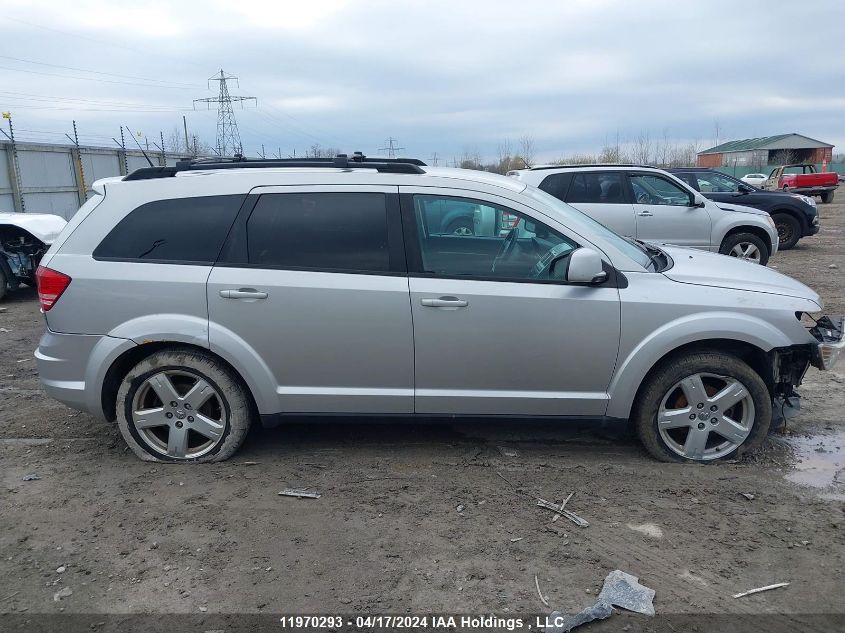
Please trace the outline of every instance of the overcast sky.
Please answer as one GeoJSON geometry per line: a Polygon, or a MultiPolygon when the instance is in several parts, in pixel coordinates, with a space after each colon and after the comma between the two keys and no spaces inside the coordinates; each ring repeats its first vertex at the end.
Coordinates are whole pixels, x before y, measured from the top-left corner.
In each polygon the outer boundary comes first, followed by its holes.
{"type": "Polygon", "coordinates": [[[712,146],[718,124],[720,141],[796,131],[836,145],[835,152],[845,151],[845,2],[626,1],[502,2],[493,0],[429,1],[264,0],[248,1],[0,0],[0,110],[12,112],[21,140],[62,141],[76,118],[82,143],[109,145],[122,123],[158,142],[159,129],[167,135],[187,117],[189,131],[214,144],[216,112],[192,110],[192,99],[213,96],[205,80],[221,68],[239,78],[231,93],[257,97],[258,103],[236,112],[245,151],[254,155],[264,142],[267,152],[301,153],[314,143],[376,155],[388,136],[398,139],[403,154],[428,159],[434,152],[448,160],[470,150],[492,159],[501,141],[532,135],[541,159],[598,151],[607,139],[632,138],[642,133],[712,146]]]}

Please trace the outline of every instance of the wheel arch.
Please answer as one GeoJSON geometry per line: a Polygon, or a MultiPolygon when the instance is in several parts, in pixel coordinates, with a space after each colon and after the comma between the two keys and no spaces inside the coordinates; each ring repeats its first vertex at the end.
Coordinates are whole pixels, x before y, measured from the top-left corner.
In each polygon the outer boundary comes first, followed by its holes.
{"type": "Polygon", "coordinates": [[[719,249],[730,236],[742,233],[749,233],[758,237],[762,240],[768,251],[768,255],[771,256],[773,249],[772,239],[764,229],[760,227],[748,225],[739,225],[728,230],[721,239],[719,249]]]}
{"type": "Polygon", "coordinates": [[[769,353],[774,349],[791,345],[790,339],[769,323],[747,315],[724,313],[707,313],[681,319],[665,325],[643,340],[620,362],[608,389],[609,402],[606,416],[611,418],[628,419],[642,386],[659,365],[677,355],[706,349],[718,351],[739,357],[759,373],[771,391],[773,387],[773,373],[769,353]],[[708,325],[706,330],[702,328],[703,323],[708,325]]]}
{"type": "Polygon", "coordinates": [[[803,233],[809,225],[809,221],[804,213],[789,207],[778,207],[771,210],[770,215],[774,218],[775,215],[787,215],[795,219],[799,224],[803,233]]]}
{"type": "Polygon", "coordinates": [[[117,393],[123,379],[130,369],[146,358],[159,351],[189,351],[198,352],[213,358],[222,364],[231,372],[233,377],[242,384],[254,409],[256,404],[252,388],[237,369],[229,361],[205,347],[186,342],[166,340],[160,340],[133,346],[122,353],[112,362],[105,374],[100,390],[101,406],[105,419],[112,422],[116,420],[117,393]]]}

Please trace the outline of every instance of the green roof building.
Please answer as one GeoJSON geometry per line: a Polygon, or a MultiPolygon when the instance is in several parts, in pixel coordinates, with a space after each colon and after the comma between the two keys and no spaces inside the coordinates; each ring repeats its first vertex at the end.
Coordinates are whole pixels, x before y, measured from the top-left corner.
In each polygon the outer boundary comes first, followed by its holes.
{"type": "Polygon", "coordinates": [[[814,163],[831,162],[833,145],[795,133],[730,141],[697,153],[697,165],[701,167],[754,167],[760,169],[769,165],[800,163],[814,163]]]}

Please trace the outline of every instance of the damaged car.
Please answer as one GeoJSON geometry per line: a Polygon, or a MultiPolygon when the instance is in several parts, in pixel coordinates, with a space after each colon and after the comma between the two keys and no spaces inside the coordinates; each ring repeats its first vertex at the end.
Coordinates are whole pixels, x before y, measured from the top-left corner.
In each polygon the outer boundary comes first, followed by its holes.
{"type": "Polygon", "coordinates": [[[49,214],[0,212],[0,299],[4,298],[7,292],[16,290],[22,283],[35,288],[36,282],[35,274],[40,261],[55,239],[66,225],[66,221],[60,216],[49,214]]]}

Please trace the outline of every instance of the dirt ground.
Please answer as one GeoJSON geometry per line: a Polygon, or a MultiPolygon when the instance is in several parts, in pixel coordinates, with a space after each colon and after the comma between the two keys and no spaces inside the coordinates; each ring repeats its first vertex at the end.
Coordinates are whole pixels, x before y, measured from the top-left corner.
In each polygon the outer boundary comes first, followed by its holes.
{"type": "MultiPolygon", "coordinates": [[[[187,467],[141,463],[126,449],[116,429],[48,399],[40,389],[32,356],[43,327],[34,292],[25,290],[0,305],[0,626],[33,626],[39,614],[408,613],[444,612],[490,614],[575,612],[592,604],[605,576],[615,568],[631,573],[654,590],[657,614],[691,614],[689,631],[710,620],[708,614],[786,614],[754,620],[760,629],[785,621],[796,630],[829,630],[845,626],[845,469],[845,364],[826,374],[811,368],[802,389],[804,410],[784,434],[770,436],[763,450],[736,463],[708,466],[665,465],[650,459],[636,443],[593,429],[574,429],[536,423],[401,425],[314,423],[253,432],[238,455],[228,463],[187,467]],[[568,507],[591,523],[583,529],[536,506],[534,496],[558,502],[575,490],[568,507]],[[311,487],[323,493],[319,500],[299,500],[276,495],[285,487],[311,487]],[[788,587],[734,600],[734,593],[781,581],[792,582],[788,587]],[[539,602],[534,576],[551,606],[539,602]],[[810,614],[829,614],[821,625],[810,614]],[[32,472],[40,479],[23,481],[32,472]]],[[[845,313],[845,192],[835,204],[819,205],[823,229],[793,250],[775,255],[770,265],[809,284],[823,296],[828,313],[845,313]]],[[[583,630],[640,630],[644,621],[659,631],[662,620],[621,613],[583,630]]],[[[106,621],[96,616],[91,629],[106,621]]]]}

